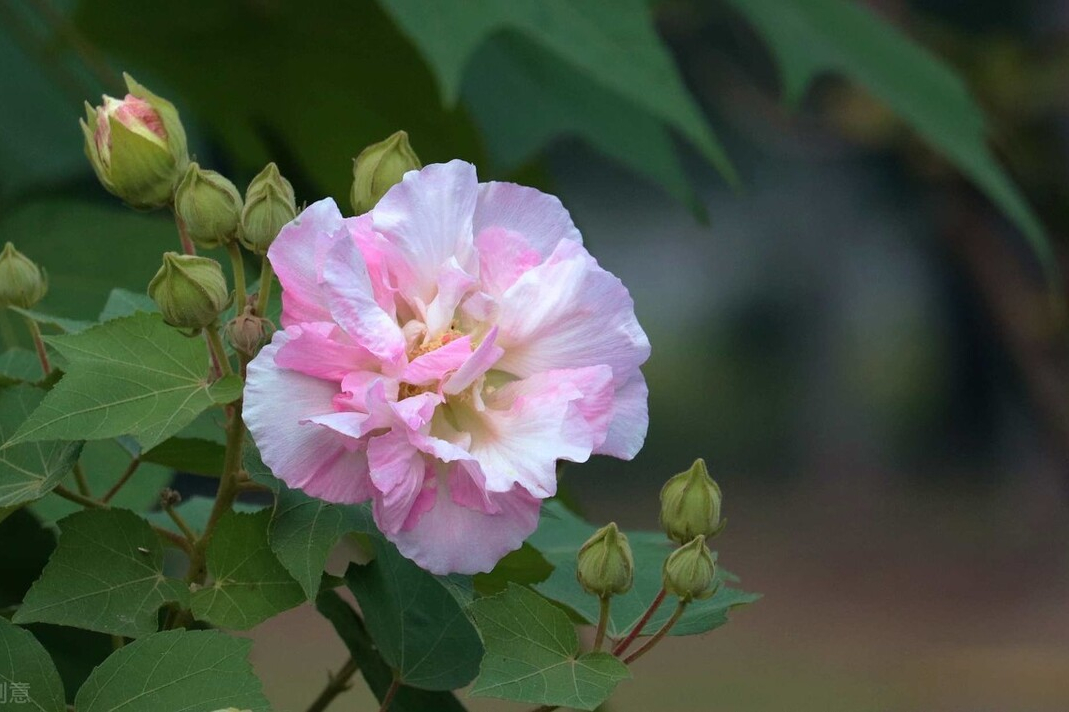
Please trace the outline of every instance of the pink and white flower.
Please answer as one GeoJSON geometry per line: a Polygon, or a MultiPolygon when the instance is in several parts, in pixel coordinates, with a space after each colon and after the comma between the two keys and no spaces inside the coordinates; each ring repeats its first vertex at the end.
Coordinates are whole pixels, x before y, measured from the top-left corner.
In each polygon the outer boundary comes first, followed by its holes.
{"type": "Polygon", "coordinates": [[[244,417],[267,465],[290,486],[327,501],[351,504],[371,500],[378,528],[407,556],[434,573],[489,571],[504,554],[519,547],[537,525],[541,500],[556,493],[556,461],[584,462],[594,453],[631,459],[641,447],[648,425],[646,383],[639,368],[651,351],[626,288],[586,251],[567,211],[555,197],[511,183],[478,183],[474,165],[454,160],[409,172],[368,214],[344,219],[330,198],[311,205],[283,229],[267,253],[283,288],[282,328],[248,367],[244,417]]]}

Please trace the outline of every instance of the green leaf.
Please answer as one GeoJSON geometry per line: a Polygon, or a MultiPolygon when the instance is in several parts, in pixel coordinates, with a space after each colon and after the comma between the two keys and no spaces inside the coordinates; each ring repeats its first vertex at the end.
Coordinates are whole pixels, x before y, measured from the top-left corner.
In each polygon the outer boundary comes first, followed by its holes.
{"type": "Polygon", "coordinates": [[[0,523],[0,542],[18,542],[17,546],[12,545],[0,546],[0,570],[4,573],[0,579],[0,608],[13,606],[21,602],[34,581],[39,577],[56,545],[54,534],[41,526],[34,516],[26,510],[14,512],[11,516],[0,523]]]}
{"type": "Polygon", "coordinates": [[[254,712],[269,712],[270,707],[262,692],[261,685],[247,659],[252,641],[230,637],[218,631],[169,631],[152,635],[124,646],[97,668],[78,693],[75,706],[78,712],[167,712],[210,712],[231,707],[254,712]]]}
{"type": "Polygon", "coordinates": [[[377,532],[367,505],[339,505],[312,498],[279,482],[277,498],[269,533],[271,549],[285,568],[300,584],[309,600],[314,600],[318,592],[321,577],[329,554],[342,535],[350,532],[373,533],[377,532]]]}
{"type": "Polygon", "coordinates": [[[493,595],[506,590],[510,582],[528,585],[544,581],[553,572],[553,567],[542,554],[528,543],[524,543],[521,548],[509,553],[497,563],[490,573],[477,574],[474,578],[474,588],[482,595],[493,595]]]}
{"type": "Polygon", "coordinates": [[[983,191],[1020,228],[1030,242],[1053,285],[1058,283],[1058,267],[1043,227],[988,148],[986,119],[959,76],[949,67],[860,4],[844,0],[729,0],[730,4],[746,17],[769,44],[778,62],[787,100],[798,102],[815,76],[825,72],[837,72],[859,82],[911,124],[933,147],[952,162],[983,191]]]}
{"type": "Polygon", "coordinates": [[[102,324],[79,334],[49,338],[48,342],[69,360],[68,373],[48,394],[40,406],[12,439],[12,443],[52,439],[101,439],[133,434],[145,449],[150,449],[191,423],[198,414],[215,404],[228,402],[240,394],[240,380],[235,376],[225,378],[213,384],[208,381],[208,349],[203,339],[186,337],[164,323],[159,315],[140,313],[102,324]]]}
{"type": "Polygon", "coordinates": [[[514,0],[505,3],[492,0],[471,0],[461,3],[423,3],[416,0],[379,0],[417,46],[434,71],[446,101],[453,104],[459,97],[463,75],[475,51],[493,35],[506,31],[517,33],[572,67],[573,72],[583,75],[681,133],[730,181],[736,182],[735,172],[683,82],[665,45],[658,39],[649,5],[642,0],[514,0]]]}
{"type": "Polygon", "coordinates": [[[111,289],[104,307],[99,316],[98,321],[103,322],[140,312],[155,313],[159,311],[154,301],[146,293],[135,292],[121,288],[111,289]]]}
{"type": "Polygon", "coordinates": [[[269,547],[267,533],[271,512],[264,510],[255,514],[227,513],[219,520],[207,550],[207,564],[211,582],[192,595],[192,610],[196,618],[224,628],[246,630],[283,611],[298,605],[305,600],[301,587],[279,562],[269,547]]]}
{"type": "Polygon", "coordinates": [[[81,442],[50,441],[24,444],[5,447],[9,439],[46,395],[43,391],[27,385],[0,389],[0,507],[20,506],[39,499],[52,490],[71,469],[78,459],[82,446],[81,442]]]}
{"type": "Polygon", "coordinates": [[[556,705],[592,711],[606,700],[620,681],[631,678],[627,666],[607,652],[580,653],[578,636],[567,615],[537,594],[512,583],[505,592],[475,601],[471,608],[487,649],[479,675],[471,691],[471,695],[547,705],[556,705]]]}
{"type": "Polygon", "coordinates": [[[0,618],[0,686],[5,694],[2,701],[14,707],[24,703],[27,708],[47,712],[66,712],[66,706],[63,685],[58,672],[47,652],[31,633],[0,618]]]}
{"type": "Polygon", "coordinates": [[[26,349],[18,348],[11,348],[0,354],[0,386],[22,383],[34,383],[42,379],[41,366],[35,353],[26,349]]]}
{"type": "MultiPolygon", "coordinates": [[[[393,672],[384,660],[368,632],[363,622],[350,605],[333,591],[321,592],[316,601],[317,610],[332,623],[354,659],[359,665],[360,672],[377,699],[382,701],[393,681],[393,672]]],[[[390,706],[391,712],[462,712],[466,709],[453,693],[445,691],[428,691],[402,685],[398,690],[390,706]]]]}
{"type": "Polygon", "coordinates": [[[172,437],[140,455],[141,461],[158,464],[177,471],[214,477],[219,477],[223,474],[225,455],[225,447],[215,442],[198,438],[172,437]]]}
{"type": "Polygon", "coordinates": [[[38,311],[11,306],[8,306],[10,310],[32,320],[40,325],[52,327],[64,333],[76,333],[84,330],[93,325],[93,322],[68,319],[38,311]]]}
{"type": "Polygon", "coordinates": [[[163,575],[163,546],[147,522],[131,512],[118,509],[88,510],[70,515],[59,522],[60,536],[58,544],[39,580],[33,585],[13,619],[17,623],[43,622],[65,625],[117,635],[137,637],[153,633],[157,628],[157,610],[167,602],[176,602],[186,606],[190,596],[184,583],[163,575]]]}
{"type": "Polygon", "coordinates": [[[462,687],[476,677],[483,651],[479,636],[461,606],[434,576],[402,556],[390,542],[379,540],[375,542],[376,558],[364,567],[351,567],[345,578],[365,614],[367,626],[384,659],[404,684],[421,689],[448,690],[462,687]]]}
{"type": "MultiPolygon", "coordinates": [[[[589,623],[596,624],[599,614],[598,599],[585,592],[576,580],[576,557],[579,548],[597,528],[575,516],[555,500],[544,505],[539,528],[529,539],[529,543],[541,552],[555,568],[547,580],[534,586],[545,596],[570,608],[589,623]]],[[[626,532],[636,564],[633,588],[625,594],[613,597],[607,631],[609,638],[621,639],[635,626],[661,589],[661,573],[663,562],[672,549],[664,534],[652,532],[626,532]]],[[[756,601],[760,596],[730,588],[724,584],[734,578],[718,567],[717,581],[721,586],[712,598],[692,602],[680,620],[671,630],[670,635],[689,635],[709,631],[727,622],[729,612],[732,608],[756,601]]],[[[675,606],[670,602],[661,606],[647,624],[645,634],[653,633],[669,618],[675,606]]]]}
{"type": "MultiPolygon", "coordinates": [[[[82,449],[80,461],[92,493],[97,496],[103,496],[120,478],[130,462],[130,454],[116,439],[86,442],[82,449]]],[[[145,512],[156,507],[161,490],[171,482],[174,474],[166,468],[143,462],[134,475],[113,497],[109,502],[113,507],[140,512],[145,512]]],[[[82,507],[52,493],[28,507],[44,522],[53,523],[74,512],[81,511],[82,507]]]]}

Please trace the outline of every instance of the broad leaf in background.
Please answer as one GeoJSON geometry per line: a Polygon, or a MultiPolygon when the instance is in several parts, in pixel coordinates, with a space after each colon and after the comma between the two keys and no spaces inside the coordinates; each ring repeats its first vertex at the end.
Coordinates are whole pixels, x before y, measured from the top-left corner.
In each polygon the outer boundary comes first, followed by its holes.
{"type": "Polygon", "coordinates": [[[25,704],[28,708],[45,712],[67,712],[62,681],[54,664],[46,651],[30,632],[12,624],[0,616],[0,687],[4,693],[2,702],[13,705],[25,704]],[[14,699],[15,685],[19,685],[27,698],[21,703],[14,699]]]}
{"type": "Polygon", "coordinates": [[[0,387],[20,383],[34,383],[41,380],[42,376],[41,366],[35,353],[26,349],[18,348],[11,348],[0,354],[0,387]]]}
{"type": "MultiPolygon", "coordinates": [[[[80,320],[96,319],[101,306],[115,286],[142,293],[159,267],[162,251],[179,249],[173,221],[163,214],[138,213],[116,204],[102,205],[73,200],[50,199],[21,204],[0,220],[0,242],[11,240],[28,256],[47,270],[50,284],[48,295],[35,308],[40,311],[80,320]]],[[[76,125],[68,140],[82,152],[76,125]]],[[[66,121],[74,121],[83,110],[76,104],[66,121]]],[[[30,347],[29,339],[25,339],[19,344],[30,347]]]]}
{"type": "Polygon", "coordinates": [[[0,541],[9,542],[18,542],[17,546],[0,546],[0,570],[5,573],[0,579],[0,608],[13,606],[21,602],[34,581],[38,578],[55,546],[55,535],[44,527],[26,510],[13,513],[9,518],[0,523],[0,541]]]}
{"type": "Polygon", "coordinates": [[[734,170],[683,82],[669,52],[656,33],[651,10],[645,0],[514,0],[505,3],[492,0],[471,0],[461,3],[424,3],[417,0],[379,0],[385,8],[411,38],[432,67],[447,104],[455,103],[460,94],[464,72],[476,51],[489,37],[504,31],[516,32],[572,67],[572,71],[582,75],[684,135],[731,183],[736,181],[734,170]]]}
{"type": "MultiPolygon", "coordinates": [[[[383,700],[393,681],[393,672],[384,660],[359,616],[337,593],[328,590],[320,593],[316,601],[317,610],[333,625],[352,656],[365,680],[378,700],[383,700]]],[[[389,709],[393,712],[464,712],[465,708],[452,692],[423,690],[403,685],[398,690],[389,709]]]]}
{"type": "MultiPolygon", "coordinates": [[[[576,578],[576,560],[578,549],[596,529],[567,510],[558,502],[552,501],[544,506],[539,528],[529,539],[529,543],[541,552],[555,568],[549,578],[534,586],[541,594],[574,610],[589,623],[596,624],[599,614],[598,599],[583,591],[576,578]]],[[[613,597],[608,632],[610,638],[622,638],[633,628],[660,591],[662,564],[673,548],[663,534],[651,532],[626,532],[636,562],[633,588],[625,594],[613,597]]],[[[706,632],[726,623],[728,614],[732,608],[756,601],[760,596],[727,587],[726,583],[734,579],[730,574],[718,568],[719,589],[713,597],[692,602],[669,634],[679,636],[706,632]]],[[[652,633],[664,623],[675,608],[675,601],[670,599],[663,604],[647,625],[645,632],[652,633]]]]}
{"type": "Polygon", "coordinates": [[[150,711],[181,710],[185,712],[213,712],[231,707],[252,712],[270,712],[270,707],[262,692],[261,685],[247,659],[252,644],[249,640],[233,638],[217,631],[170,631],[155,634],[133,642],[118,650],[96,669],[77,694],[75,707],[79,712],[150,711]]]}
{"type": "MultiPolygon", "coordinates": [[[[130,454],[116,439],[86,442],[81,452],[80,462],[92,493],[99,497],[108,492],[117,482],[130,464],[130,454]]],[[[148,511],[157,505],[161,490],[171,482],[174,473],[163,467],[143,462],[133,476],[112,498],[109,503],[114,507],[140,512],[148,511]]],[[[51,524],[72,513],[83,510],[81,505],[66,500],[53,493],[28,506],[43,522],[51,524]]]]}
{"type": "Polygon", "coordinates": [[[45,396],[45,392],[28,385],[0,388],[0,507],[10,507],[19,506],[39,499],[51,491],[70,470],[78,459],[82,446],[81,442],[46,441],[5,447],[8,440],[45,396]]]}
{"type": "Polygon", "coordinates": [[[39,580],[35,582],[12,620],[17,623],[45,622],[130,637],[139,637],[157,631],[157,609],[169,602],[188,603],[189,591],[183,582],[166,577],[163,572],[163,547],[157,535],[145,521],[131,512],[117,509],[83,511],[69,516],[59,522],[60,534],[59,542],[39,580]]]}
{"type": "Polygon", "coordinates": [[[214,0],[197,0],[154,7],[138,0],[81,0],[72,19],[90,41],[153,81],[153,89],[176,100],[184,119],[199,119],[236,164],[233,177],[243,189],[244,182],[272,159],[293,183],[299,203],[330,194],[345,206],[352,178],[350,159],[368,145],[403,128],[409,132],[424,164],[459,157],[481,163],[483,156],[475,128],[462,111],[442,108],[431,72],[376,3],[308,0],[298,3],[220,3],[214,0]]]}
{"type": "Polygon", "coordinates": [[[858,82],[907,120],[927,141],[977,184],[1026,235],[1044,268],[1052,285],[1058,284],[1058,266],[1042,225],[988,148],[986,120],[960,77],[943,63],[859,3],[846,0],[726,0],[752,23],[770,46],[778,62],[787,99],[793,103],[801,99],[814,77],[824,72],[838,72],[858,82]]]}
{"type": "MultiPolygon", "coordinates": [[[[208,521],[215,502],[215,498],[200,496],[193,496],[179,503],[174,509],[196,534],[202,533],[208,521]]],[[[182,533],[174,521],[165,511],[154,511],[145,515],[146,519],[156,525],[178,534],[182,533]]],[[[255,513],[265,508],[263,505],[256,505],[238,501],[231,506],[234,511],[240,513],[255,513]]]]}
{"type": "Polygon", "coordinates": [[[380,539],[375,542],[376,558],[364,567],[350,567],[345,580],[356,597],[365,616],[367,627],[383,658],[404,684],[421,689],[445,691],[462,687],[476,677],[483,651],[479,635],[455,598],[435,577],[401,555],[391,543],[380,539]]]}
{"type": "Polygon", "coordinates": [[[97,320],[103,322],[140,312],[154,313],[160,311],[154,301],[145,292],[135,292],[120,288],[112,289],[97,320]]]}
{"type": "Polygon", "coordinates": [[[208,349],[203,339],[187,337],[165,324],[158,314],[139,313],[102,324],[79,334],[53,337],[47,341],[69,361],[67,373],[15,435],[11,442],[35,441],[49,439],[100,439],[128,435],[134,436],[144,448],[151,448],[179,431],[210,406],[231,401],[240,395],[241,383],[237,377],[226,377],[213,384],[208,381],[208,349]]]}
{"type": "Polygon", "coordinates": [[[263,510],[253,514],[228,512],[219,520],[207,550],[209,583],[192,595],[192,611],[197,619],[225,628],[246,630],[275,615],[298,605],[305,600],[301,587],[287,572],[274,555],[268,543],[268,527],[272,512],[263,510]]]}
{"type": "Polygon", "coordinates": [[[63,333],[77,333],[93,325],[93,322],[68,319],[39,311],[9,306],[8,309],[22,316],[34,321],[40,325],[53,328],[63,333]]]}
{"type": "Polygon", "coordinates": [[[225,447],[218,443],[200,438],[172,437],[140,455],[141,462],[149,462],[178,471],[214,477],[220,477],[224,471],[225,447]]]}
{"type": "Polygon", "coordinates": [[[534,592],[513,583],[505,592],[475,601],[471,608],[486,648],[479,676],[471,690],[471,696],[492,697],[536,704],[565,706],[592,711],[609,697],[619,682],[631,677],[627,665],[607,652],[580,653],[578,635],[566,614],[534,592]]]}

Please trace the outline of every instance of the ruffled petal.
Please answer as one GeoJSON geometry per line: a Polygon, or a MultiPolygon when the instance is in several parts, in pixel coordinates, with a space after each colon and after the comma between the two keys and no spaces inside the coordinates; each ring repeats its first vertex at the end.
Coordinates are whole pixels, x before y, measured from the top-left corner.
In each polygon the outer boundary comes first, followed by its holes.
{"type": "Polygon", "coordinates": [[[476,236],[489,228],[502,228],[522,235],[527,243],[543,257],[547,257],[563,239],[581,244],[582,239],[569,214],[558,198],[529,187],[503,182],[489,182],[480,184],[473,222],[473,228],[476,236]]]}
{"type": "Polygon", "coordinates": [[[367,455],[371,481],[377,493],[373,498],[373,514],[377,525],[384,534],[395,534],[403,528],[426,480],[434,475],[433,464],[407,440],[403,432],[394,430],[371,439],[368,445],[367,455]]]}
{"type": "Polygon", "coordinates": [[[341,213],[332,199],[326,198],[310,205],[282,229],[268,250],[268,257],[282,287],[283,310],[281,319],[284,326],[306,322],[326,322],[332,320],[318,282],[319,271],[317,257],[333,241],[333,237],[343,225],[341,213]]]}
{"type": "Polygon", "coordinates": [[[447,485],[439,481],[434,506],[420,516],[417,522],[409,529],[387,536],[398,548],[402,554],[432,573],[441,575],[450,573],[473,574],[490,571],[504,555],[520,547],[537,526],[541,502],[519,487],[509,492],[490,495],[499,513],[489,514],[479,509],[466,507],[455,502],[447,485]]]}
{"type": "Polygon", "coordinates": [[[471,358],[473,354],[470,335],[465,335],[414,359],[408,364],[400,377],[402,381],[415,385],[430,385],[438,382],[451,372],[455,371],[471,358]]]}
{"type": "Polygon", "coordinates": [[[594,453],[613,456],[627,461],[635,457],[643,445],[647,433],[649,420],[648,409],[648,387],[642,374],[636,367],[622,385],[617,387],[612,402],[611,421],[604,442],[595,447],[594,453]]]}
{"type": "Polygon", "coordinates": [[[340,382],[350,373],[375,367],[377,363],[373,355],[365,349],[354,344],[335,324],[317,322],[288,327],[286,331],[290,338],[278,351],[275,360],[277,366],[318,378],[340,382]]]}
{"type": "Polygon", "coordinates": [[[338,391],[338,384],[277,367],[275,360],[277,353],[291,337],[281,330],[249,365],[244,397],[243,418],[259,449],[263,461],[275,475],[289,486],[329,501],[347,503],[364,502],[371,494],[365,454],[350,450],[350,440],[331,430],[306,422],[309,418],[333,412],[332,398],[338,391]]]}
{"type": "Polygon", "coordinates": [[[476,234],[475,243],[479,255],[481,288],[485,291],[494,296],[504,293],[524,273],[542,262],[545,256],[533,248],[522,234],[500,227],[490,227],[476,234]]]}
{"type": "Polygon", "coordinates": [[[443,393],[450,395],[455,395],[467,388],[496,364],[504,354],[504,350],[496,345],[498,329],[495,325],[487,334],[479,345],[456,371],[444,382],[443,393]]]}
{"type": "Polygon", "coordinates": [[[444,164],[429,165],[418,171],[410,171],[386,193],[372,211],[374,228],[400,249],[404,262],[391,264],[402,294],[419,298],[426,304],[432,300],[438,285],[439,267],[455,257],[463,269],[468,270],[472,252],[472,218],[479,189],[475,167],[463,161],[455,160],[444,164]]]}
{"type": "Polygon", "coordinates": [[[355,342],[382,360],[387,369],[398,369],[402,367],[405,357],[405,339],[396,321],[380,307],[376,300],[364,259],[353,240],[343,239],[335,243],[326,256],[322,277],[322,289],[334,319],[355,342]]]}

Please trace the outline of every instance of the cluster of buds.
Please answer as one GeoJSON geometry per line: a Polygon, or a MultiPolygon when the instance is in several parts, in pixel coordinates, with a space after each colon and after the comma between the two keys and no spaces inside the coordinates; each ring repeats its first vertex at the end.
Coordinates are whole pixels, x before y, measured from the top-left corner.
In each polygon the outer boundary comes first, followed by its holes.
{"type": "Polygon", "coordinates": [[[382,141],[368,146],[353,161],[353,181],[350,194],[352,206],[358,216],[371,210],[391,187],[400,182],[405,173],[422,168],[420,160],[409,143],[407,132],[399,131],[382,141]]]}
{"type": "Polygon", "coordinates": [[[26,309],[32,308],[44,297],[48,289],[47,275],[43,269],[16,249],[12,243],[8,242],[0,254],[0,308],[11,306],[26,309]]]}

